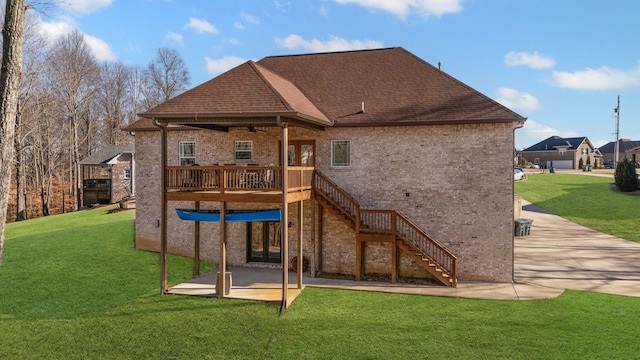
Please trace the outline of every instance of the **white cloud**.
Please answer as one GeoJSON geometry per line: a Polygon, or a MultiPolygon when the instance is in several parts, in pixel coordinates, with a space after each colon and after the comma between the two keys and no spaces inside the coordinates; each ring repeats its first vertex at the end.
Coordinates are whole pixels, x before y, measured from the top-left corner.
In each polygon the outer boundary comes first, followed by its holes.
{"type": "Polygon", "coordinates": [[[115,0],[65,0],[59,2],[59,6],[64,9],[72,12],[86,14],[92,13],[97,11],[102,8],[109,6],[115,0]]]}
{"type": "Polygon", "coordinates": [[[205,20],[193,18],[190,18],[189,22],[185,27],[185,28],[189,28],[194,30],[199,33],[208,33],[215,34],[219,32],[219,30],[212,24],[205,20]]]}
{"type": "Polygon", "coordinates": [[[529,111],[541,109],[541,106],[537,98],[528,93],[523,92],[510,88],[499,88],[496,93],[496,101],[505,106],[513,110],[525,110],[529,111]]]}
{"type": "MultiPolygon", "coordinates": [[[[71,19],[63,19],[59,21],[49,22],[39,21],[39,32],[47,42],[49,45],[53,45],[58,39],[70,33],[77,28],[76,24],[71,19]]],[[[96,37],[83,33],[84,39],[92,53],[98,61],[115,61],[116,57],[111,48],[105,41],[96,37]]]]}
{"type": "Polygon", "coordinates": [[[415,10],[425,17],[433,15],[439,17],[448,13],[455,13],[462,10],[461,0],[333,0],[340,4],[346,4],[351,3],[359,5],[369,9],[375,9],[389,12],[400,18],[405,18],[410,12],[415,10]]]}
{"type": "Polygon", "coordinates": [[[571,72],[554,71],[550,83],[555,86],[566,88],[582,90],[617,90],[629,88],[640,87],[640,65],[635,68],[630,70],[623,70],[611,68],[603,66],[598,69],[587,68],[586,70],[571,72]]]}
{"type": "Polygon", "coordinates": [[[548,69],[552,68],[556,65],[556,61],[553,58],[545,56],[536,52],[531,53],[527,52],[515,52],[513,51],[508,53],[505,57],[505,64],[510,67],[515,66],[527,66],[533,69],[548,69]]]}
{"type": "Polygon", "coordinates": [[[245,26],[240,22],[236,21],[234,24],[234,26],[236,29],[243,30],[245,29],[245,26]]]}
{"type": "Polygon", "coordinates": [[[557,135],[563,137],[574,137],[579,136],[577,133],[569,131],[570,132],[563,132],[544,124],[528,119],[522,128],[516,130],[516,148],[523,149],[531,146],[551,136],[557,135]]]}
{"type": "Polygon", "coordinates": [[[315,52],[331,52],[336,51],[359,50],[365,49],[380,48],[383,46],[382,42],[370,40],[347,40],[333,36],[327,41],[321,41],[316,39],[310,40],[305,40],[300,35],[292,34],[285,38],[275,38],[276,45],[291,49],[302,48],[308,51],[315,52]]]}
{"type": "Polygon", "coordinates": [[[86,34],[84,34],[85,41],[98,61],[103,61],[108,62],[117,60],[115,55],[112,51],[110,46],[102,40],[96,37],[86,34]]]}
{"type": "Polygon", "coordinates": [[[177,33],[171,32],[170,32],[165,35],[165,40],[167,41],[176,43],[181,46],[183,45],[183,35],[177,33]]]}
{"type": "Polygon", "coordinates": [[[241,13],[241,17],[245,20],[245,22],[252,24],[259,24],[260,22],[258,18],[250,14],[246,13],[242,12],[244,13],[241,13]]]}
{"type": "Polygon", "coordinates": [[[216,60],[211,58],[207,56],[205,58],[207,71],[211,74],[216,75],[222,73],[239,65],[247,61],[242,58],[231,56],[225,56],[221,58],[216,60]]]}
{"type": "Polygon", "coordinates": [[[39,21],[39,32],[46,40],[49,44],[53,44],[57,39],[67,34],[72,32],[76,27],[75,23],[70,19],[58,21],[50,22],[39,21]]]}

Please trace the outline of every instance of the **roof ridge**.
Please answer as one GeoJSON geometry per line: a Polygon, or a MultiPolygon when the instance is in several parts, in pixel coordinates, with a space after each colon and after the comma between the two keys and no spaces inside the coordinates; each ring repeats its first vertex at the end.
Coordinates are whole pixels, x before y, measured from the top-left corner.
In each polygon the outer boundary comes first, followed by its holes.
{"type": "Polygon", "coordinates": [[[339,54],[360,52],[364,52],[383,51],[398,49],[404,49],[401,47],[383,47],[385,48],[362,49],[347,50],[335,51],[328,51],[307,53],[275,55],[267,56],[258,61],[259,62],[265,59],[273,58],[292,57],[313,56],[318,55],[339,54]]]}
{"type": "MultiPolygon", "coordinates": [[[[295,110],[288,101],[284,98],[280,92],[276,90],[272,83],[268,80],[265,77],[260,70],[262,69],[269,70],[258,64],[252,60],[246,61],[252,69],[253,69],[263,82],[267,85],[270,90],[281,102],[288,110],[295,110]]],[[[270,72],[284,80],[288,81],[287,79],[277,74],[270,71],[270,72]]],[[[294,86],[296,85],[291,84],[294,86]]]]}

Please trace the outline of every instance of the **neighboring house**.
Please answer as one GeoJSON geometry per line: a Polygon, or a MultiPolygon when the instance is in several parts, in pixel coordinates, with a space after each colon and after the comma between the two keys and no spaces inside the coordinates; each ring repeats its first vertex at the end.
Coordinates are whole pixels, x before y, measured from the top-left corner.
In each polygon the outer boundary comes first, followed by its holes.
{"type": "Polygon", "coordinates": [[[557,136],[552,136],[534,145],[522,150],[521,154],[527,161],[544,168],[569,169],[580,169],[580,159],[583,165],[589,164],[602,166],[602,156],[597,149],[596,150],[587,137],[582,137],[564,138],[557,136]]]}
{"type": "Polygon", "coordinates": [[[134,155],[135,149],[135,145],[106,145],[81,161],[83,180],[83,205],[102,204],[109,204],[117,202],[125,198],[134,196],[135,191],[135,183],[134,179],[135,159],[134,155]]]}
{"type": "MultiPolygon", "coordinates": [[[[618,160],[622,160],[626,156],[630,160],[631,160],[635,163],[640,160],[640,156],[637,154],[640,153],[640,141],[635,141],[627,139],[619,139],[618,142],[619,151],[619,155],[618,160]]],[[[600,153],[602,154],[604,163],[613,164],[615,161],[615,149],[616,141],[607,143],[599,148],[600,153]]]]}
{"type": "MultiPolygon", "coordinates": [[[[350,275],[359,280],[369,275],[386,277],[393,282],[399,277],[433,279],[454,287],[458,279],[500,282],[513,281],[513,163],[514,129],[521,127],[526,119],[401,48],[267,57],[257,62],[247,62],[140,115],[141,119],[125,129],[135,133],[137,168],[136,248],[160,251],[165,260],[167,251],[235,266],[265,266],[269,263],[290,264],[289,249],[309,260],[311,276],[322,274],[350,275]],[[248,222],[237,222],[248,210],[283,209],[279,218],[260,217],[248,222]],[[177,216],[176,209],[190,209],[203,216],[191,219],[225,219],[221,222],[184,221],[177,216]]],[[[162,290],[167,293],[166,261],[161,265],[162,290]]]]}

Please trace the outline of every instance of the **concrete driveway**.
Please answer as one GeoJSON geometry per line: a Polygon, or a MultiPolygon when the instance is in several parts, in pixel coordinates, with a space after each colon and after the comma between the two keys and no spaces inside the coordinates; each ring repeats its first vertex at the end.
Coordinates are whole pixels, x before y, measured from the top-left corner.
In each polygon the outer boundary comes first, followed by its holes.
{"type": "Polygon", "coordinates": [[[570,289],[640,297],[640,244],[601,233],[579,225],[547,212],[532,204],[524,203],[522,217],[533,219],[531,235],[522,237],[515,237],[515,250],[514,279],[516,283],[536,285],[558,289],[570,289]]]}

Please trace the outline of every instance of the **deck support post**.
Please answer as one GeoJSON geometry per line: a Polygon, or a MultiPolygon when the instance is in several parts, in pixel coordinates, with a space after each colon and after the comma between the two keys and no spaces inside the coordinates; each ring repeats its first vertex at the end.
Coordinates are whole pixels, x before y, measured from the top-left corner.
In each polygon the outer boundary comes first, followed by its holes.
{"type": "Polygon", "coordinates": [[[313,279],[316,275],[317,263],[317,250],[316,233],[315,235],[316,227],[316,201],[312,199],[310,203],[311,209],[310,234],[310,238],[312,246],[312,254],[310,262],[310,275],[313,279]]]}
{"type": "Polygon", "coordinates": [[[318,206],[318,231],[317,229],[318,234],[317,239],[317,273],[320,274],[322,273],[323,261],[323,224],[324,210],[323,206],[318,206]]]}
{"type": "Polygon", "coordinates": [[[167,211],[168,205],[166,183],[167,185],[167,147],[168,137],[167,124],[163,123],[158,123],[156,119],[154,118],[155,125],[160,127],[161,132],[161,186],[160,186],[162,195],[161,208],[160,226],[161,230],[160,239],[160,271],[161,293],[165,293],[168,292],[167,249],[168,251],[167,238],[167,211]]]}
{"type": "Polygon", "coordinates": [[[392,259],[391,264],[392,268],[391,269],[391,282],[396,284],[397,280],[399,266],[398,268],[399,261],[398,263],[398,249],[396,233],[396,216],[395,212],[391,212],[391,229],[392,239],[391,246],[392,244],[391,255],[392,259]]]}
{"type": "Polygon", "coordinates": [[[288,193],[288,129],[286,122],[282,122],[279,114],[277,117],[277,122],[281,127],[281,144],[282,184],[282,203],[281,232],[281,256],[282,278],[282,297],[280,311],[282,315],[284,311],[288,306],[288,251],[288,201],[287,197],[288,193]]]}
{"type": "Polygon", "coordinates": [[[298,214],[297,219],[298,224],[297,227],[298,239],[297,248],[297,273],[297,288],[302,289],[303,268],[304,262],[302,244],[303,246],[303,219],[304,207],[304,203],[302,200],[298,202],[298,214]]]}
{"type": "MultiPolygon", "coordinates": [[[[195,221],[194,224],[194,262],[193,277],[200,277],[200,221],[195,221]]],[[[196,211],[200,210],[200,202],[196,200],[195,205],[195,209],[196,211]]]]}
{"type": "Polygon", "coordinates": [[[226,283],[226,243],[227,227],[225,218],[226,216],[226,202],[220,202],[220,246],[219,263],[218,274],[216,284],[216,290],[219,299],[223,299],[225,297],[226,283]]]}

